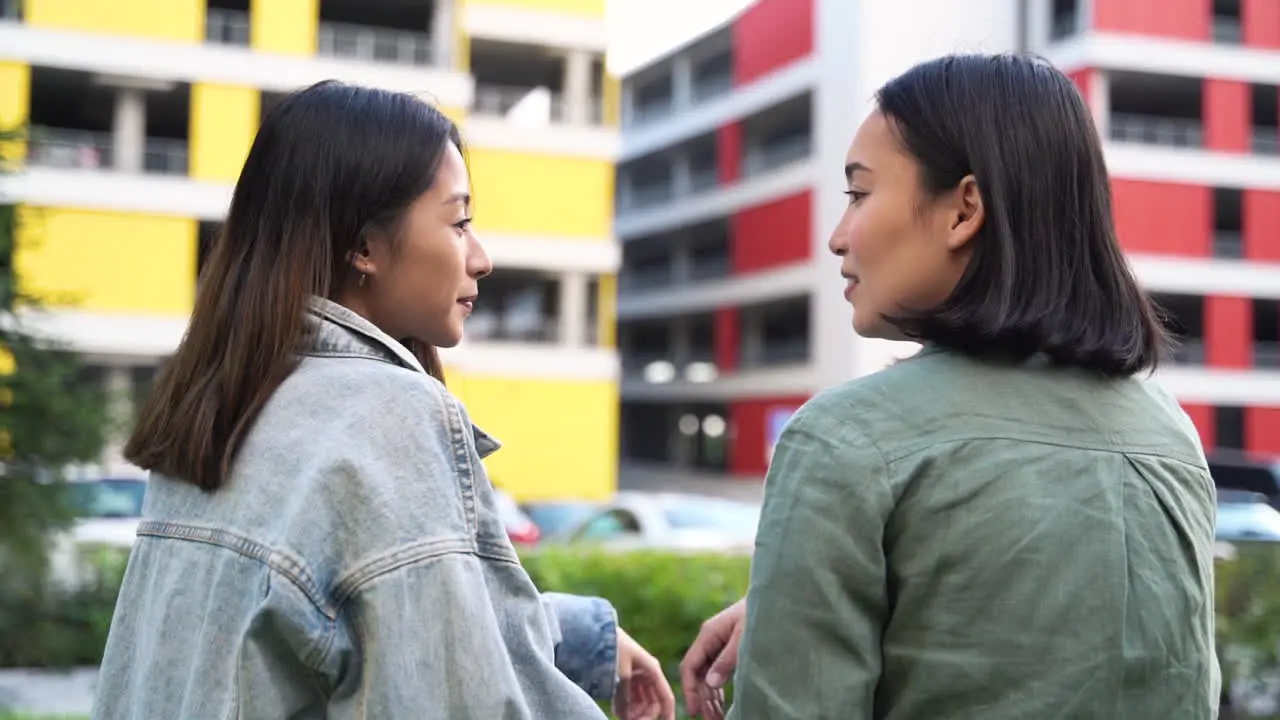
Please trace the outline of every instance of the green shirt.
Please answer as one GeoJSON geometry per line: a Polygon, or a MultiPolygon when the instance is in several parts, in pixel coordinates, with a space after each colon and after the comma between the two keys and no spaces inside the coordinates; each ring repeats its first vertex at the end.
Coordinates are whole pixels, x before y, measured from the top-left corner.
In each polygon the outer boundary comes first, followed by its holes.
{"type": "Polygon", "coordinates": [[[1170,396],[1145,378],[1113,380],[1036,361],[1018,365],[983,362],[930,346],[915,358],[816,396],[794,416],[777,444],[768,476],[747,601],[748,612],[735,683],[734,720],[1038,720],[1059,719],[1195,720],[1217,717],[1220,681],[1213,636],[1214,487],[1193,425],[1170,396]]]}

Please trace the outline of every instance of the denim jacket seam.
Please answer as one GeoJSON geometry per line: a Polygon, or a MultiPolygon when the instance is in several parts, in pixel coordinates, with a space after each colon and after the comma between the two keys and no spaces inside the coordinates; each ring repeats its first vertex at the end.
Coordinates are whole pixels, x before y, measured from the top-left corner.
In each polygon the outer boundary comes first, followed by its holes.
{"type": "Polygon", "coordinates": [[[324,616],[331,619],[336,617],[337,610],[326,602],[305,562],[291,554],[227,529],[206,527],[170,521],[141,521],[136,531],[137,535],[180,541],[197,542],[225,549],[256,561],[278,574],[299,589],[312,605],[324,616]]]}
{"type": "Polygon", "coordinates": [[[464,519],[468,532],[468,536],[472,538],[472,549],[477,550],[478,522],[474,487],[475,479],[474,467],[471,458],[473,450],[468,440],[469,430],[456,401],[442,391],[435,395],[443,407],[446,418],[453,458],[454,468],[463,505],[464,519]]]}
{"type": "Polygon", "coordinates": [[[332,596],[335,607],[340,608],[364,586],[384,575],[404,567],[424,562],[448,555],[464,554],[475,555],[475,540],[470,537],[449,537],[424,540],[398,546],[390,551],[362,563],[335,581],[332,596]]]}

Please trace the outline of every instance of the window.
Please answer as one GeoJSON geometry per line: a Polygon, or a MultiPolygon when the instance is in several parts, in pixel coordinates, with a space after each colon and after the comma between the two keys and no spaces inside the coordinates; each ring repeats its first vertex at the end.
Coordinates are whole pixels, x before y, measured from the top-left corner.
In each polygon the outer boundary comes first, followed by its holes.
{"type": "Polygon", "coordinates": [[[1217,406],[1215,410],[1215,444],[1218,449],[1233,450],[1244,450],[1244,413],[1243,408],[1235,406],[1217,406]]]}
{"type": "Polygon", "coordinates": [[[1274,368],[1280,367],[1280,301],[1256,299],[1253,302],[1253,313],[1254,365],[1259,367],[1274,368]]]}
{"type": "Polygon", "coordinates": [[[558,281],[540,273],[525,271],[500,271],[481,281],[479,294],[473,314],[468,323],[468,334],[472,339],[502,340],[536,342],[554,342],[559,336],[558,307],[558,281]]]}
{"type": "Polygon", "coordinates": [[[1175,343],[1172,353],[1172,362],[1186,364],[1203,364],[1205,360],[1204,339],[1204,301],[1203,296],[1175,294],[1154,294],[1152,298],[1163,314],[1166,327],[1173,337],[1175,343]]]}

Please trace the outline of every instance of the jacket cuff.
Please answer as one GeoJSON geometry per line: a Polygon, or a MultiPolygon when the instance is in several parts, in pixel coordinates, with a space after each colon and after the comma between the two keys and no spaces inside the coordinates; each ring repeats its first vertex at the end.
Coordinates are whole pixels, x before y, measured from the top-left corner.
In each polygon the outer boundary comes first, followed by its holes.
{"type": "Polygon", "coordinates": [[[543,598],[559,631],[555,651],[555,665],[562,673],[596,700],[612,699],[617,683],[617,616],[613,607],[606,599],[554,593],[543,593],[543,598]]]}

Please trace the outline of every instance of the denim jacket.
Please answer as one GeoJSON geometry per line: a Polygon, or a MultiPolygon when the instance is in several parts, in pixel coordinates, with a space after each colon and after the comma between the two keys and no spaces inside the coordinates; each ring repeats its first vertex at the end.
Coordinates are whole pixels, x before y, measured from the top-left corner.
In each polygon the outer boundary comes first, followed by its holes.
{"type": "Polygon", "coordinates": [[[214,494],[153,474],[100,670],[94,719],[440,718],[489,720],[603,718],[595,700],[611,696],[616,678],[616,618],[606,600],[537,592],[502,527],[481,459],[499,445],[472,425],[462,405],[398,343],[355,314],[329,301],[314,299],[309,315],[314,340],[295,371],[272,395],[241,447],[225,486],[214,494]]]}

